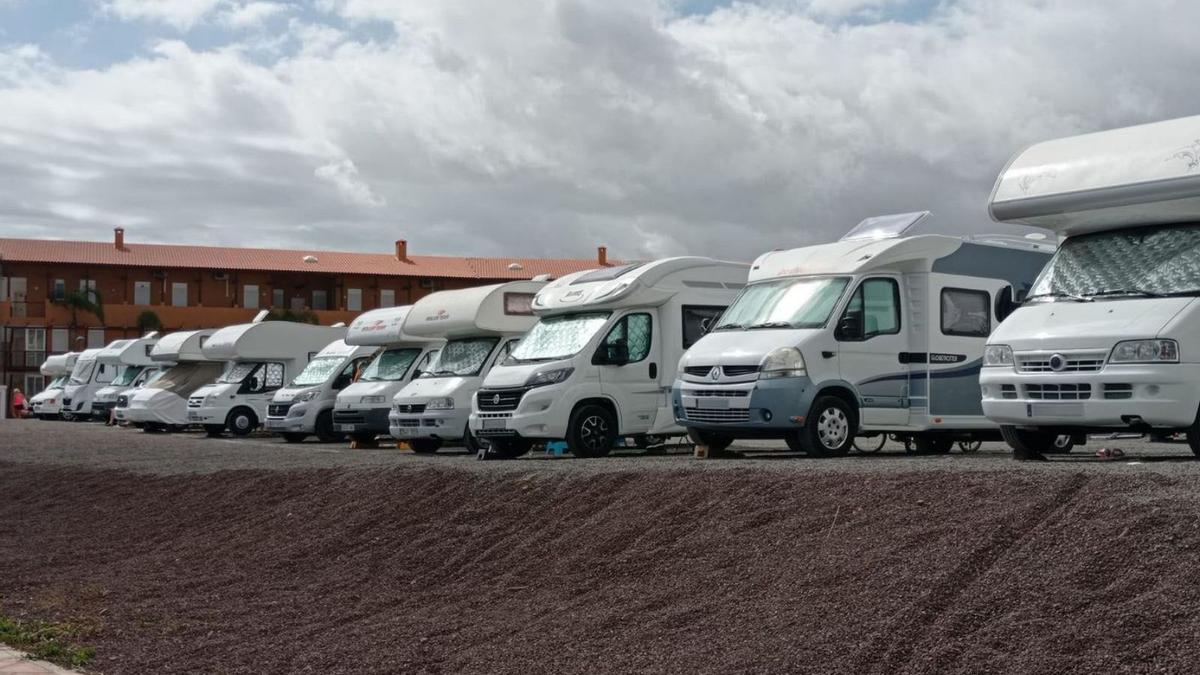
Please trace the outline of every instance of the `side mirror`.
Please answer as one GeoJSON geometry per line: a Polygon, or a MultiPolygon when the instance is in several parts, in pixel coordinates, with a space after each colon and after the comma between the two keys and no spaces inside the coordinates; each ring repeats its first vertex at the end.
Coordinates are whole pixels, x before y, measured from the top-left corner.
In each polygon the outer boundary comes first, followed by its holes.
{"type": "Polygon", "coordinates": [[[846,340],[861,340],[863,337],[863,323],[861,314],[857,313],[849,313],[842,317],[839,323],[838,328],[839,337],[846,340]]]}
{"type": "Polygon", "coordinates": [[[1020,289],[1015,291],[1014,297],[1014,301],[1016,305],[1020,305],[1024,303],[1028,296],[1028,289],[1020,289]]]}

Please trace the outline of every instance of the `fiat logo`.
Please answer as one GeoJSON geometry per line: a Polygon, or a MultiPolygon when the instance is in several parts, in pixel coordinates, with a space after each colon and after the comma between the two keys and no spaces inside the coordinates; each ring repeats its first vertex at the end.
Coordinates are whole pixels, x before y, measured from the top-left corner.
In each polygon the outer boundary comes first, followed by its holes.
{"type": "Polygon", "coordinates": [[[492,399],[493,404],[495,405],[499,405],[501,401],[501,397],[500,394],[495,394],[492,399]]]}
{"type": "Polygon", "coordinates": [[[720,375],[720,369],[718,366],[714,366],[709,373],[709,378],[715,381],[719,379],[720,375]]]}
{"type": "Polygon", "coordinates": [[[1052,371],[1059,372],[1065,368],[1067,364],[1066,358],[1060,354],[1055,354],[1050,357],[1048,364],[1052,371]]]}

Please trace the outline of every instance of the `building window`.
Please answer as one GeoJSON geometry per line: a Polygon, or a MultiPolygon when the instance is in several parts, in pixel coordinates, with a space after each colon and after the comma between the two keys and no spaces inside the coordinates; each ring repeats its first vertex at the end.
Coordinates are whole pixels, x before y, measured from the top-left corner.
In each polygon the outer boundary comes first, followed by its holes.
{"type": "Polygon", "coordinates": [[[393,307],[395,306],[395,291],[392,289],[380,289],[380,307],[384,308],[393,307]]]}
{"type": "Polygon", "coordinates": [[[46,337],[45,328],[26,328],[24,332],[25,334],[25,366],[33,368],[40,366],[45,359],[46,337]]]}
{"type": "Polygon", "coordinates": [[[151,305],[151,282],[147,281],[135,281],[134,286],[134,305],[151,305]]]}
{"type": "Polygon", "coordinates": [[[97,291],[96,280],[92,279],[80,279],[79,290],[84,293],[88,299],[93,300],[98,299],[97,291]]]}
{"type": "Polygon", "coordinates": [[[31,374],[27,373],[24,378],[24,394],[26,399],[41,392],[44,389],[45,383],[43,376],[39,374],[31,374]]]}
{"type": "Polygon", "coordinates": [[[259,306],[259,285],[247,284],[243,288],[243,307],[249,309],[257,309],[259,306]]]}
{"type": "Polygon", "coordinates": [[[105,330],[102,328],[90,328],[87,332],[87,348],[91,349],[96,348],[101,348],[106,346],[105,337],[105,330]]]}
{"type": "Polygon", "coordinates": [[[276,308],[282,308],[285,304],[285,293],[284,289],[278,288],[272,289],[272,306],[276,308]]]}
{"type": "Polygon", "coordinates": [[[986,338],[990,333],[990,297],[988,292],[964,289],[945,288],[941,293],[941,330],[944,335],[986,338]]]}
{"type": "Polygon", "coordinates": [[[64,353],[70,351],[69,338],[69,332],[67,328],[53,328],[51,335],[51,350],[55,353],[64,353]]]}
{"type": "Polygon", "coordinates": [[[27,282],[25,277],[7,277],[0,280],[0,300],[10,300],[14,302],[25,302],[27,299],[27,282]]]}
{"type": "Polygon", "coordinates": [[[66,298],[66,284],[65,279],[54,279],[52,289],[52,299],[60,301],[66,298]]]}
{"type": "Polygon", "coordinates": [[[314,290],[312,293],[312,308],[315,310],[327,310],[327,293],[323,290],[314,290]]]}
{"type": "Polygon", "coordinates": [[[304,297],[297,295],[292,297],[290,303],[290,308],[294,311],[300,311],[305,309],[304,297]]]}
{"type": "Polygon", "coordinates": [[[349,311],[362,311],[362,290],[358,288],[349,288],[347,291],[347,302],[346,309],[349,311]]]}
{"type": "Polygon", "coordinates": [[[172,282],[172,306],[183,307],[188,306],[188,282],[172,282]]]}

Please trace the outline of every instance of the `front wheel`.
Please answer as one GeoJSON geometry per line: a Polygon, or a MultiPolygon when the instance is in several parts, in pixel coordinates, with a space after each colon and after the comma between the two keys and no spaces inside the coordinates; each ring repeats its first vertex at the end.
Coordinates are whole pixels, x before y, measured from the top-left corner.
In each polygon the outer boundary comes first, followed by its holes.
{"type": "Polygon", "coordinates": [[[530,439],[515,437],[505,437],[503,438],[494,438],[490,440],[489,454],[501,459],[513,459],[521,456],[529,452],[534,442],[530,439]]]}
{"type": "Polygon", "coordinates": [[[281,434],[282,438],[289,444],[294,444],[303,442],[308,434],[288,432],[281,434]]]}
{"type": "Polygon", "coordinates": [[[814,403],[807,418],[805,426],[794,434],[795,439],[788,438],[789,447],[801,450],[812,457],[839,457],[847,455],[852,448],[857,425],[856,413],[848,403],[838,396],[820,396],[814,403]]]}
{"type": "Polygon", "coordinates": [[[727,449],[733,442],[734,438],[713,432],[692,428],[687,430],[689,439],[694,445],[706,446],[710,452],[721,452],[727,449]]]}
{"type": "Polygon", "coordinates": [[[1054,438],[1051,449],[1044,451],[1048,454],[1068,454],[1072,451],[1074,444],[1072,437],[1068,434],[1060,434],[1054,438]]]}
{"type": "Polygon", "coordinates": [[[481,448],[485,447],[485,443],[481,442],[479,438],[474,435],[471,431],[469,423],[464,430],[463,445],[467,452],[473,455],[478,454],[481,448]]]}
{"type": "Polygon", "coordinates": [[[344,433],[337,431],[334,425],[331,411],[324,411],[318,415],[315,424],[314,432],[320,442],[324,443],[345,441],[346,437],[344,433]]]}
{"type": "Polygon", "coordinates": [[[1061,435],[1048,431],[1021,429],[1011,425],[1001,425],[1001,433],[1005,441],[1013,450],[1013,459],[1024,460],[1033,460],[1044,459],[1044,454],[1052,454],[1064,452],[1055,446],[1061,435]]]}
{"type": "Polygon", "coordinates": [[[254,412],[247,408],[237,408],[230,412],[227,418],[226,423],[232,434],[236,436],[248,436],[258,425],[258,421],[254,412]]]}
{"type": "Polygon", "coordinates": [[[609,410],[599,405],[585,405],[575,411],[570,420],[566,440],[570,451],[578,458],[591,458],[607,456],[615,445],[617,431],[615,418],[609,410]]]}
{"type": "Polygon", "coordinates": [[[406,441],[414,453],[421,454],[431,454],[436,453],[442,444],[441,440],[430,438],[417,438],[406,441]]]}

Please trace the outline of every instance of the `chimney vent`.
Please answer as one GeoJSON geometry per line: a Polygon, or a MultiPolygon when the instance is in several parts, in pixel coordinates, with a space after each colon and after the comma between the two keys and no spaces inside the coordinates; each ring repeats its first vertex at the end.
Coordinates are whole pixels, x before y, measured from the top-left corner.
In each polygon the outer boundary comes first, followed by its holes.
{"type": "Polygon", "coordinates": [[[600,266],[608,266],[607,250],[607,246],[599,246],[597,250],[597,261],[600,266]]]}
{"type": "Polygon", "coordinates": [[[396,240],[395,245],[395,255],[397,259],[402,262],[408,262],[407,245],[407,241],[402,239],[400,240],[396,240]]]}
{"type": "Polygon", "coordinates": [[[116,249],[120,251],[126,250],[124,243],[124,230],[122,227],[114,228],[114,244],[116,249]]]}

